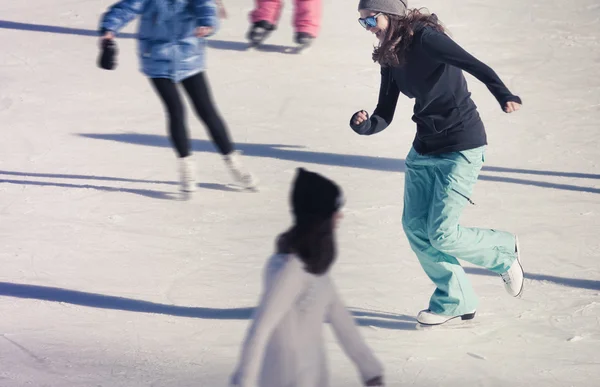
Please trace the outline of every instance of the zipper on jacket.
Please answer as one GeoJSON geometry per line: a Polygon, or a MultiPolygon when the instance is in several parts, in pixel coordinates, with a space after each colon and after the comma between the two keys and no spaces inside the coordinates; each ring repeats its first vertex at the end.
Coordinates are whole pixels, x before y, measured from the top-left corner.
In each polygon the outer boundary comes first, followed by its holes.
{"type": "Polygon", "coordinates": [[[452,190],[453,191],[457,193],[461,196],[465,198],[470,204],[475,205],[475,204],[470,198],[453,188],[451,188],[452,190]]]}

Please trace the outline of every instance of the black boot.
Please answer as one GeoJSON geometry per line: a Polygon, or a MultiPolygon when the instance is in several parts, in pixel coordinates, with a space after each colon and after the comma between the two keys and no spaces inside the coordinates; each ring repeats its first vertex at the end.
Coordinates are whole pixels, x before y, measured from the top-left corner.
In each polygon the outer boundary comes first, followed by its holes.
{"type": "Polygon", "coordinates": [[[249,40],[252,45],[258,45],[262,43],[276,28],[276,26],[266,21],[258,21],[252,25],[247,35],[247,39],[249,40]]]}
{"type": "Polygon", "coordinates": [[[315,38],[315,37],[305,32],[298,32],[295,37],[295,41],[298,45],[303,46],[309,46],[315,38]]]}
{"type": "Polygon", "coordinates": [[[298,45],[297,52],[299,53],[309,48],[312,43],[315,38],[315,37],[310,34],[306,32],[297,32],[296,35],[295,41],[298,45]]]}

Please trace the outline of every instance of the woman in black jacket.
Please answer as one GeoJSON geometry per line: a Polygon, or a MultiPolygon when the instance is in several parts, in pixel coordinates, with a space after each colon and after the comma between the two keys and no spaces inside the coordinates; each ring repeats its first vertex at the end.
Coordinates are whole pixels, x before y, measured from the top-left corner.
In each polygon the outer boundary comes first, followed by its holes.
{"type": "Polygon", "coordinates": [[[425,272],[436,285],[436,289],[430,300],[429,307],[418,314],[417,321],[423,325],[438,325],[455,318],[469,320],[475,316],[477,298],[457,258],[488,269],[500,275],[509,294],[519,297],[523,287],[523,271],[520,263],[517,237],[511,233],[495,230],[460,227],[459,218],[466,203],[472,203],[470,197],[484,161],[484,154],[487,141],[484,127],[468,89],[463,69],[485,84],[498,101],[504,112],[509,113],[519,110],[522,100],[511,93],[492,69],[472,56],[446,35],[443,27],[434,14],[425,14],[416,9],[408,10],[406,0],[360,0],[358,9],[360,14],[359,24],[376,35],[380,42],[373,52],[373,60],[381,65],[381,82],[378,104],[372,115],[363,110],[352,115],[350,125],[355,132],[362,135],[371,135],[382,131],[391,124],[400,92],[415,101],[413,120],[417,126],[416,135],[406,161],[403,224],[404,231],[425,272]]]}

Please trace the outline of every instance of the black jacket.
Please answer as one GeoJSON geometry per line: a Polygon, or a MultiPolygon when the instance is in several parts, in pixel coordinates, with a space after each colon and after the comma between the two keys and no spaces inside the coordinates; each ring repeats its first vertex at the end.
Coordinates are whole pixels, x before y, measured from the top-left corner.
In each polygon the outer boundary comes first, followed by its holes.
{"type": "Polygon", "coordinates": [[[407,51],[405,64],[397,67],[381,67],[381,83],[378,104],[371,117],[360,125],[355,125],[352,119],[350,125],[355,132],[362,135],[370,135],[380,132],[389,126],[393,119],[398,97],[400,92],[415,100],[413,120],[417,125],[417,132],[412,146],[421,154],[436,154],[471,149],[487,144],[486,133],[475,104],[472,100],[462,70],[466,71],[485,84],[503,108],[508,101],[521,103],[521,99],[511,93],[492,69],[472,56],[445,34],[430,27],[426,27],[414,33],[413,41],[407,51]]]}

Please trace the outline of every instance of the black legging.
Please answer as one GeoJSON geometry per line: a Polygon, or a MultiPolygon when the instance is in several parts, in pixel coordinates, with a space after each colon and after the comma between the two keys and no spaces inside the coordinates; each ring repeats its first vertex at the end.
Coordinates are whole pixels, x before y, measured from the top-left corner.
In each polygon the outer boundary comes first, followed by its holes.
{"type": "MultiPolygon", "coordinates": [[[[184,87],[194,106],[199,117],[204,123],[208,129],[213,141],[216,145],[221,154],[226,155],[233,151],[233,146],[229,136],[228,131],[222,119],[219,115],[214,105],[208,84],[203,72],[197,74],[182,81],[184,87]]],[[[190,145],[188,133],[185,124],[185,117],[184,106],[181,100],[176,84],[171,80],[167,78],[151,78],[152,83],[161,98],[168,113],[169,129],[171,140],[177,152],[180,157],[187,157],[190,153],[190,145]]]]}

